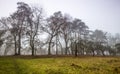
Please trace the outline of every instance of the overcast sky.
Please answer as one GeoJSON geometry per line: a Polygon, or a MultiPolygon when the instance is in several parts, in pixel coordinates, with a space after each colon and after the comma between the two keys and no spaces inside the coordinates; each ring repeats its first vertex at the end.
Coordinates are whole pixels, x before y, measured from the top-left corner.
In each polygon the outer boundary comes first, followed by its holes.
{"type": "Polygon", "coordinates": [[[118,33],[120,33],[120,0],[0,0],[0,17],[10,16],[8,15],[10,14],[16,10],[17,5],[16,3],[20,1],[25,2],[31,5],[38,5],[43,7],[46,12],[47,16],[51,15],[55,12],[58,11],[62,11],[63,13],[67,13],[71,15],[73,18],[77,18],[82,19],[82,21],[86,23],[86,25],[88,25],[90,29],[94,30],[97,29],[101,29],[101,30],[109,32],[113,34],[118,33]]]}

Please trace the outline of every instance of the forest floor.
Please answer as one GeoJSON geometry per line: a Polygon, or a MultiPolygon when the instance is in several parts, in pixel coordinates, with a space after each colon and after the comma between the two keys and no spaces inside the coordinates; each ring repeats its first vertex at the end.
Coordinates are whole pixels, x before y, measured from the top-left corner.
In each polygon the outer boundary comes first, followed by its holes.
{"type": "Polygon", "coordinates": [[[83,57],[49,57],[45,56],[43,57],[42,55],[42,58],[38,57],[24,56],[8,56],[6,57],[0,57],[0,74],[120,74],[120,57],[90,57],[92,56],[88,57],[89,56],[83,57]]]}

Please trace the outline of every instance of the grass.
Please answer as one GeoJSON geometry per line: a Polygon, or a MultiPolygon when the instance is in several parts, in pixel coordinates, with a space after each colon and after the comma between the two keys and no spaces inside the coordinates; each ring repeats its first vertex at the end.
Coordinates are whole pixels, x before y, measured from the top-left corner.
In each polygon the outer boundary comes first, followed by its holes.
{"type": "Polygon", "coordinates": [[[120,57],[77,57],[79,58],[71,57],[63,57],[59,58],[61,57],[55,58],[57,57],[51,58],[29,58],[31,57],[27,58],[13,57],[0,57],[0,74],[120,74],[120,57]]]}

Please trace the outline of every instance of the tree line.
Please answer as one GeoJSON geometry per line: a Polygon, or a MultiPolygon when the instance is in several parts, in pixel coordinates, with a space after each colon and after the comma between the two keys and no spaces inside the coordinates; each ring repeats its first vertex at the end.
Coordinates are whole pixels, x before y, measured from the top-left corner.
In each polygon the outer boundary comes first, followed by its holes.
{"type": "Polygon", "coordinates": [[[45,17],[44,14],[43,8],[37,7],[32,7],[27,4],[23,2],[18,2],[17,5],[18,5],[17,10],[8,17],[2,17],[0,20],[0,55],[33,55],[31,56],[38,55],[76,55],[74,56],[83,55],[94,55],[92,56],[99,55],[104,55],[102,56],[109,55],[120,55],[120,35],[119,33],[115,35],[114,36],[109,33],[105,32],[101,30],[96,29],[95,31],[90,30],[88,26],[81,20],[80,19],[71,17],[69,14],[64,14],[60,11],[56,12],[52,15],[48,17],[45,17]]]}

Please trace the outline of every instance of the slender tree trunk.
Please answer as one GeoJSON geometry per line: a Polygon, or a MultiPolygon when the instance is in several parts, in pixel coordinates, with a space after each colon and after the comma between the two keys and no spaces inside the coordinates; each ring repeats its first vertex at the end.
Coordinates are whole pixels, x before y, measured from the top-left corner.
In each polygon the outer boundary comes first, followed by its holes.
{"type": "Polygon", "coordinates": [[[76,57],[78,52],[77,49],[77,43],[75,41],[75,55],[76,57]]]}
{"type": "Polygon", "coordinates": [[[58,55],[58,36],[56,36],[56,55],[58,55]]]}
{"type": "Polygon", "coordinates": [[[51,38],[48,45],[48,55],[51,55],[51,48],[52,36],[51,38]]]}
{"type": "Polygon", "coordinates": [[[105,56],[104,51],[105,50],[101,50],[103,56],[105,56]]]}
{"type": "Polygon", "coordinates": [[[34,56],[35,53],[34,48],[34,42],[32,36],[30,36],[30,44],[32,56],[34,56]]]}
{"type": "Polygon", "coordinates": [[[34,51],[34,45],[32,43],[32,55],[33,57],[35,52],[34,51]]]}
{"type": "Polygon", "coordinates": [[[48,49],[48,55],[51,55],[51,50],[50,52],[51,48],[51,42],[49,42],[48,49]]]}
{"type": "Polygon", "coordinates": [[[18,55],[21,55],[21,32],[19,35],[18,44],[19,42],[18,49],[18,55]]]}
{"type": "Polygon", "coordinates": [[[73,54],[73,46],[72,42],[70,47],[71,51],[72,56],[73,54]]]}
{"type": "Polygon", "coordinates": [[[92,51],[92,55],[95,56],[94,51],[93,49],[92,51]]]}
{"type": "Polygon", "coordinates": [[[67,45],[65,48],[65,55],[67,55],[67,45]]]}
{"type": "Polygon", "coordinates": [[[65,55],[67,55],[68,45],[67,47],[68,44],[66,38],[65,41],[65,55]]]}
{"type": "Polygon", "coordinates": [[[14,43],[15,48],[14,52],[15,50],[15,55],[17,55],[17,45],[16,36],[14,36],[14,40],[15,44],[14,43]]]}
{"type": "Polygon", "coordinates": [[[61,55],[63,55],[63,48],[61,42],[58,40],[60,47],[61,51],[61,55]]]}

